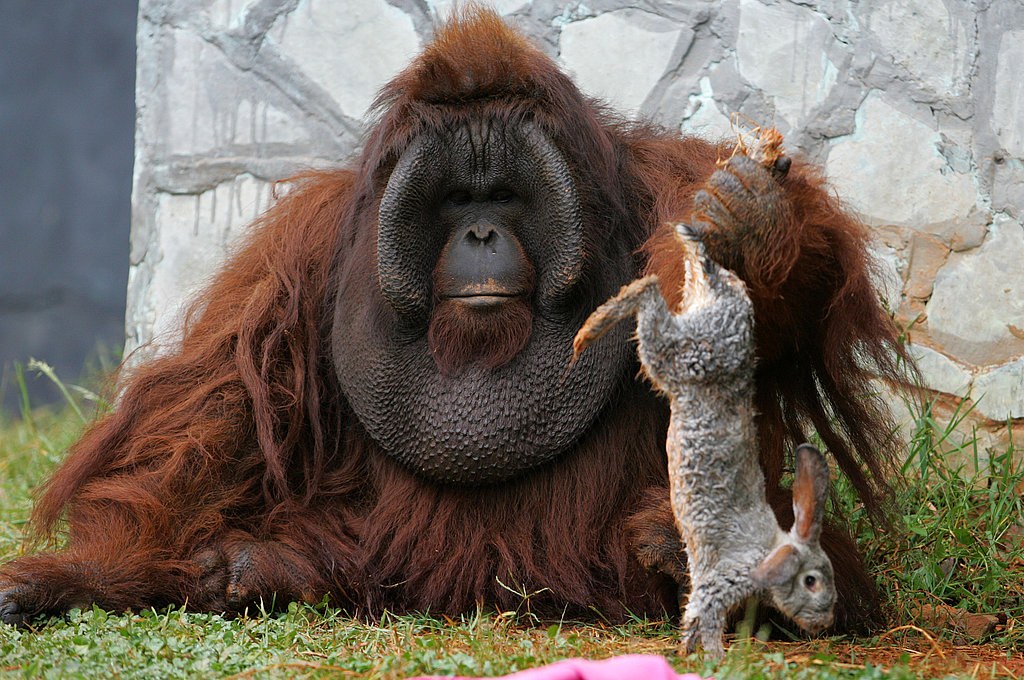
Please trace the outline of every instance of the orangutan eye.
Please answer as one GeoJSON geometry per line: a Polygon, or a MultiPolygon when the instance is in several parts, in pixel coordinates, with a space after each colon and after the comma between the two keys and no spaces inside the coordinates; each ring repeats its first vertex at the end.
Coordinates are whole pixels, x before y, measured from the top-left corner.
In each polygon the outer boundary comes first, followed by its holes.
{"type": "Polygon", "coordinates": [[[447,196],[447,200],[455,205],[460,206],[466,205],[471,202],[472,196],[466,191],[458,190],[452,192],[447,196]]]}
{"type": "Polygon", "coordinates": [[[816,586],[817,581],[816,577],[812,575],[808,575],[804,577],[804,584],[807,589],[812,589],[816,586]]]}

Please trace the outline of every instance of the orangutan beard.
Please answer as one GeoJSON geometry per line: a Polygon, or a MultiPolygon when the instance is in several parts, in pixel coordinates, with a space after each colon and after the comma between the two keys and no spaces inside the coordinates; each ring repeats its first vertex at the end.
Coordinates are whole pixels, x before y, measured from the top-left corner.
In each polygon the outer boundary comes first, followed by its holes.
{"type": "Polygon", "coordinates": [[[435,305],[428,330],[428,343],[435,362],[443,375],[452,375],[473,363],[487,370],[507,364],[526,345],[531,333],[533,313],[527,300],[521,299],[511,300],[498,306],[474,307],[452,298],[439,300],[435,305]]]}

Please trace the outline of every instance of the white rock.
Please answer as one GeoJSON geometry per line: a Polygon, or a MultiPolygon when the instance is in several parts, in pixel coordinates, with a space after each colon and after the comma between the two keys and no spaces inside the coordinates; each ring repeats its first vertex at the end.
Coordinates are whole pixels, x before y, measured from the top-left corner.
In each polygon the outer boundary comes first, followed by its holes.
{"type": "Polygon", "coordinates": [[[576,83],[587,94],[603,99],[621,113],[634,116],[640,109],[645,99],[664,74],[680,39],[692,39],[692,32],[667,19],[635,9],[624,9],[569,23],[562,30],[560,42],[560,62],[574,77],[576,83]]]}
{"type": "Polygon", "coordinates": [[[962,397],[966,396],[970,388],[973,376],[969,369],[938,351],[922,345],[914,344],[908,344],[907,349],[921,373],[924,385],[929,389],[962,397]]]}
{"type": "Polygon", "coordinates": [[[951,170],[936,146],[941,140],[938,133],[927,125],[900,112],[885,102],[880,92],[870,94],[857,112],[857,129],[852,135],[835,139],[830,151],[826,168],[830,179],[842,198],[869,223],[907,226],[927,232],[927,225],[965,218],[977,201],[977,190],[971,177],[951,170]]]}
{"type": "Polygon", "coordinates": [[[902,300],[904,284],[901,273],[907,269],[907,264],[901,252],[876,240],[871,242],[869,246],[869,253],[875,265],[870,272],[873,285],[890,310],[898,310],[902,300]]]}
{"type": "Polygon", "coordinates": [[[364,116],[378,90],[409,63],[421,45],[410,16],[383,0],[348,0],[341,2],[326,0],[302,0],[291,13],[278,18],[269,34],[286,56],[295,62],[298,68],[327,92],[347,115],[358,118],[364,116]]]}
{"type": "Polygon", "coordinates": [[[1004,32],[1001,40],[995,84],[992,123],[993,129],[1006,151],[1019,158],[1024,159],[1024,79],[1021,72],[1024,65],[1024,30],[1004,32]]]}
{"type": "Polygon", "coordinates": [[[159,140],[170,154],[191,155],[206,155],[238,145],[299,142],[305,139],[305,128],[283,112],[270,105],[261,98],[258,88],[249,83],[231,66],[218,49],[187,31],[175,31],[173,35],[173,63],[165,79],[164,106],[161,112],[161,130],[149,132],[148,138],[159,140]],[[229,91],[232,96],[222,96],[229,91]]]}
{"type": "Polygon", "coordinates": [[[979,248],[961,253],[952,253],[946,265],[941,268],[936,277],[932,295],[926,308],[929,331],[933,337],[949,336],[943,339],[945,345],[950,339],[961,344],[956,354],[978,363],[992,363],[993,358],[999,359],[999,344],[1017,344],[1017,340],[1009,330],[1008,325],[1024,329],[1024,227],[1007,216],[998,216],[991,227],[989,235],[979,248]]]}
{"type": "Polygon", "coordinates": [[[998,366],[978,376],[975,380],[972,395],[976,402],[975,409],[983,415],[994,420],[1004,420],[1008,418],[1024,418],[1024,357],[998,366]]]}
{"type": "Polygon", "coordinates": [[[700,136],[708,140],[716,141],[730,137],[734,134],[730,119],[720,111],[714,97],[710,79],[706,75],[699,80],[700,94],[690,96],[688,110],[684,112],[681,127],[683,132],[700,136]]]}
{"type": "MultiPolygon", "coordinates": [[[[435,17],[443,20],[449,18],[453,12],[470,4],[465,0],[427,0],[427,4],[433,12],[435,17]]],[[[490,0],[486,5],[502,15],[509,15],[532,4],[532,0],[490,0]]]]}
{"type": "Polygon", "coordinates": [[[250,4],[250,0],[213,0],[204,8],[195,8],[199,11],[203,11],[206,14],[211,26],[223,30],[227,29],[237,24],[239,17],[244,9],[250,4]]]}
{"type": "Polygon", "coordinates": [[[838,71],[826,54],[826,46],[834,43],[829,22],[812,10],[789,3],[783,3],[767,6],[756,0],[740,0],[739,30],[736,51],[740,74],[750,83],[761,89],[774,104],[777,114],[796,127],[805,119],[810,110],[824,102],[836,81],[838,71]]]}
{"type": "MultiPolygon", "coordinates": [[[[209,281],[211,276],[224,261],[234,240],[267,206],[271,199],[271,184],[243,174],[233,181],[224,183],[200,195],[181,195],[159,194],[155,219],[156,242],[148,251],[149,264],[153,272],[146,291],[139,298],[141,308],[135,309],[131,318],[146,320],[140,325],[149,330],[149,336],[136,338],[141,344],[155,338],[158,346],[173,345],[178,339],[185,306],[209,281]]],[[[133,266],[130,277],[137,275],[133,266]]]]}
{"type": "Polygon", "coordinates": [[[944,96],[962,94],[967,89],[967,39],[964,24],[953,21],[943,0],[914,0],[910,1],[889,1],[876,3],[869,17],[869,28],[879,40],[883,58],[887,57],[904,68],[923,85],[944,96]]]}
{"type": "Polygon", "coordinates": [[[869,254],[874,260],[875,266],[870,273],[873,284],[878,294],[886,304],[890,310],[896,310],[900,307],[903,296],[904,283],[901,272],[905,270],[907,264],[903,258],[902,253],[883,246],[869,246],[869,254]]]}

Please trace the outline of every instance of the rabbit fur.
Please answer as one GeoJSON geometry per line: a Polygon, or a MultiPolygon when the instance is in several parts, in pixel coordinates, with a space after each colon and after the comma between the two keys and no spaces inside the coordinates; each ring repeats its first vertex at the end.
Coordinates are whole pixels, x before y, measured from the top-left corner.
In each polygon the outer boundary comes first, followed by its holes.
{"type": "Polygon", "coordinates": [[[577,348],[585,347],[618,322],[636,313],[639,356],[645,373],[670,402],[671,418],[666,442],[673,513],[686,549],[691,588],[682,619],[682,653],[694,652],[699,641],[707,654],[720,658],[724,654],[723,637],[727,614],[753,596],[765,599],[807,631],[818,632],[831,624],[836,596],[831,563],[818,543],[829,485],[829,467],[819,452],[807,443],[798,448],[796,478],[793,487],[795,521],[791,531],[782,530],[766,500],[764,478],[758,463],[755,412],[753,309],[742,280],[710,260],[696,237],[687,227],[680,227],[680,254],[686,258],[686,289],[680,311],[673,313],[665,302],[656,275],[635,280],[593,313],[577,337],[577,348]]]}

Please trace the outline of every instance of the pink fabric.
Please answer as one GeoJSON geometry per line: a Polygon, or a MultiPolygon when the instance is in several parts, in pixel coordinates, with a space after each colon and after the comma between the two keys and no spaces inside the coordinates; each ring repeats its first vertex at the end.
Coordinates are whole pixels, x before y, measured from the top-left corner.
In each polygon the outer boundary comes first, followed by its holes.
{"type": "MultiPolygon", "coordinates": [[[[502,677],[508,680],[704,680],[701,676],[694,674],[677,674],[663,657],[652,655],[624,655],[600,661],[595,661],[580,659],[568,659],[540,668],[526,670],[502,677]]],[[[442,676],[422,676],[408,680],[440,680],[442,676]]],[[[446,680],[458,680],[447,677],[446,680]]]]}

